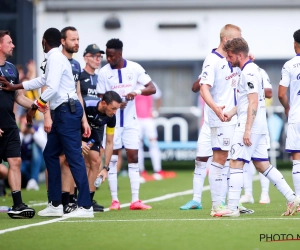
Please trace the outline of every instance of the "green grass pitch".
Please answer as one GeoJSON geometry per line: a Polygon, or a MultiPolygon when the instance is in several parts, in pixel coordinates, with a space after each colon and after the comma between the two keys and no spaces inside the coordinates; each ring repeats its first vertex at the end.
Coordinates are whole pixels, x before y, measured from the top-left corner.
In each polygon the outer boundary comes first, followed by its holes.
{"type": "MultiPolygon", "coordinates": [[[[279,234],[291,234],[295,239],[300,232],[299,226],[300,220],[299,214],[289,217],[281,217],[281,213],[286,209],[285,200],[271,184],[270,190],[271,204],[263,205],[258,203],[260,192],[260,184],[258,180],[253,183],[255,203],[244,206],[254,209],[255,213],[251,215],[242,215],[236,218],[213,218],[209,216],[211,206],[209,190],[204,191],[202,198],[203,210],[182,211],[178,208],[192,198],[192,194],[178,194],[171,198],[166,195],[186,191],[192,189],[192,171],[178,171],[177,178],[151,182],[141,184],[140,198],[145,201],[158,197],[165,196],[159,201],[148,202],[154,209],[147,211],[130,211],[128,206],[123,208],[119,211],[113,211],[95,214],[95,219],[73,219],[55,220],[55,218],[42,218],[37,215],[32,219],[24,220],[13,220],[4,213],[0,213],[0,249],[7,250],[16,249],[20,250],[27,249],[108,249],[173,249],[265,249],[299,249],[300,241],[296,240],[292,241],[268,242],[260,241],[260,234],[274,235],[279,234]],[[15,230],[21,226],[31,225],[32,223],[37,225],[23,229],[15,230]],[[7,233],[7,229],[13,229],[7,233]]],[[[33,205],[37,212],[46,206],[39,203],[46,203],[46,188],[42,184],[39,191],[30,191],[22,190],[23,200],[29,205],[33,205]]],[[[119,197],[121,204],[130,203],[131,198],[129,181],[128,177],[119,177],[119,197]]],[[[107,208],[110,204],[111,200],[107,182],[105,181],[95,195],[95,199],[107,208]]],[[[6,205],[11,206],[12,202],[11,197],[5,198],[0,197],[0,205],[6,205]]],[[[283,174],[290,185],[292,186],[291,171],[284,170],[283,174]]]]}

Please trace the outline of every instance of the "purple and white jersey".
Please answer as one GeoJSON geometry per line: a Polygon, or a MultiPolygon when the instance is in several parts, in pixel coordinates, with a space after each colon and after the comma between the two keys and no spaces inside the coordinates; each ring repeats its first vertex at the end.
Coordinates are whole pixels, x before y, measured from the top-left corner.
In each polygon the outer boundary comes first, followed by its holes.
{"type": "MultiPolygon", "coordinates": [[[[238,68],[233,68],[229,62],[223,56],[218,53],[214,50],[206,58],[203,64],[200,84],[207,84],[211,86],[210,91],[212,97],[217,106],[225,106],[223,112],[229,111],[237,105],[236,98],[236,88],[239,72],[238,68]]],[[[237,118],[235,115],[230,122],[222,122],[211,108],[208,107],[208,119],[210,127],[215,127],[228,126],[236,124],[237,118]]]]}
{"type": "Polygon", "coordinates": [[[298,54],[290,60],[285,63],[282,69],[282,71],[281,80],[279,84],[285,87],[290,87],[290,101],[289,99],[290,107],[288,121],[289,124],[296,123],[300,123],[299,106],[300,108],[300,54],[298,54]]]}
{"type": "MultiPolygon", "coordinates": [[[[99,72],[98,79],[97,87],[96,89],[98,94],[103,94],[107,91],[114,91],[118,93],[122,97],[133,91],[137,88],[137,83],[144,85],[148,84],[151,80],[150,76],[147,73],[139,64],[128,60],[124,60],[124,64],[123,68],[119,69],[114,69],[108,64],[101,68],[99,72]]],[[[137,118],[136,111],[135,100],[131,100],[133,101],[128,101],[126,108],[122,110],[118,108],[116,115],[116,127],[120,127],[137,126],[137,118]]]]}
{"type": "Polygon", "coordinates": [[[252,134],[267,134],[268,132],[266,117],[265,99],[262,75],[259,68],[256,64],[249,60],[243,67],[241,71],[240,79],[238,83],[237,90],[237,108],[238,106],[237,112],[238,118],[237,125],[235,130],[237,131],[244,132],[247,119],[248,107],[249,103],[248,98],[248,94],[254,93],[258,93],[258,102],[257,113],[251,129],[252,134]]]}

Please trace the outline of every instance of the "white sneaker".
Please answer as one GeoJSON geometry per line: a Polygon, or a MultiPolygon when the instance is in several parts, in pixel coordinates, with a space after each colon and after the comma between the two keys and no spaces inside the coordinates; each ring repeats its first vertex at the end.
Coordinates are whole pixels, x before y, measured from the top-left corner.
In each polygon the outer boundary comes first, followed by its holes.
{"type": "Polygon", "coordinates": [[[77,209],[69,213],[63,215],[63,217],[72,218],[94,218],[94,216],[93,207],[92,207],[88,209],[86,209],[82,207],[78,207],[77,209]]]}
{"type": "Polygon", "coordinates": [[[242,195],[239,202],[243,204],[244,203],[252,203],[253,205],[254,201],[253,196],[247,194],[243,194],[245,195],[242,195]]]}
{"type": "Polygon", "coordinates": [[[270,202],[270,198],[268,194],[269,193],[262,193],[260,199],[259,203],[262,204],[269,204],[270,202]]]}
{"type": "Polygon", "coordinates": [[[213,207],[211,210],[210,216],[214,217],[216,213],[220,212],[221,211],[226,208],[226,205],[222,204],[216,207],[213,207]]]}
{"type": "Polygon", "coordinates": [[[213,216],[216,217],[239,217],[240,215],[240,213],[238,209],[234,210],[228,209],[230,208],[226,208],[218,212],[213,216]]]}
{"type": "Polygon", "coordinates": [[[249,209],[245,207],[240,203],[239,203],[238,207],[240,214],[253,214],[254,212],[254,210],[250,209],[249,209]]]}
{"type": "Polygon", "coordinates": [[[39,188],[38,184],[35,179],[30,179],[27,184],[26,189],[29,190],[39,190],[39,188]]]}
{"type": "Polygon", "coordinates": [[[300,203],[300,197],[298,196],[296,196],[293,201],[287,203],[287,208],[286,212],[283,213],[282,216],[291,216],[295,214],[296,213],[300,203]]]}
{"type": "Polygon", "coordinates": [[[163,176],[161,174],[157,173],[153,173],[153,175],[152,175],[155,180],[162,180],[163,178],[163,176]]]}
{"type": "Polygon", "coordinates": [[[52,203],[48,203],[47,207],[44,209],[38,212],[39,217],[40,216],[49,217],[47,216],[59,217],[63,216],[64,212],[63,214],[63,207],[64,206],[60,205],[56,207],[53,206],[52,203]]]}
{"type": "Polygon", "coordinates": [[[144,179],[141,175],[139,179],[139,180],[141,184],[146,182],[145,177],[144,179]]]}

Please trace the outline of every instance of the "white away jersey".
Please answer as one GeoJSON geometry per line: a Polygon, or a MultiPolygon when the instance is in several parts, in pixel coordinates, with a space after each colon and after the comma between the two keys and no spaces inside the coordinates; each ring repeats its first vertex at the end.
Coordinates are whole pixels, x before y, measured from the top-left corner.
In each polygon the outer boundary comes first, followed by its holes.
{"type": "MultiPolygon", "coordinates": [[[[121,69],[114,69],[108,64],[101,68],[99,72],[98,79],[97,88],[97,93],[103,94],[107,91],[111,90],[116,92],[122,97],[126,95],[136,89],[137,89],[137,83],[144,85],[148,84],[151,80],[150,76],[147,73],[140,65],[132,61],[124,60],[124,67],[121,69]]],[[[135,101],[128,101],[126,108],[122,110],[118,109],[116,115],[116,127],[136,126],[137,120],[135,101]]]]}
{"type": "MultiPolygon", "coordinates": [[[[225,106],[223,112],[231,110],[236,104],[236,86],[238,78],[239,68],[233,68],[227,60],[221,55],[214,50],[207,56],[203,64],[200,84],[206,84],[211,85],[210,92],[215,103],[219,106],[225,106]]],[[[237,117],[235,115],[230,122],[222,122],[210,107],[208,107],[208,118],[210,127],[214,127],[227,126],[236,124],[237,117]]]]}
{"type": "Polygon", "coordinates": [[[285,63],[282,69],[282,72],[280,84],[281,85],[285,87],[290,87],[290,101],[289,99],[290,107],[288,121],[289,124],[294,123],[299,123],[300,121],[300,113],[299,109],[300,105],[300,54],[296,54],[298,55],[285,63]]]}
{"type": "Polygon", "coordinates": [[[272,89],[272,87],[269,77],[267,73],[264,69],[260,68],[260,72],[262,76],[263,84],[263,88],[266,89],[272,89]]]}
{"type": "Polygon", "coordinates": [[[238,81],[237,94],[237,103],[238,111],[237,109],[238,119],[236,128],[236,132],[237,131],[245,132],[245,126],[247,119],[248,106],[249,104],[248,98],[248,94],[254,93],[258,93],[258,102],[257,113],[251,129],[252,134],[266,134],[268,133],[266,117],[265,98],[264,94],[264,90],[262,82],[262,76],[259,68],[256,64],[249,60],[242,69],[239,82],[238,81]]]}

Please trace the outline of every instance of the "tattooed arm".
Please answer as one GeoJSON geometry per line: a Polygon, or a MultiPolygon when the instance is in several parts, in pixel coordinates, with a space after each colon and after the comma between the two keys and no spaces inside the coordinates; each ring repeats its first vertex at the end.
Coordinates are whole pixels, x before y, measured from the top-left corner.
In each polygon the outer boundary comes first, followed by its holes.
{"type": "Polygon", "coordinates": [[[33,101],[27,98],[24,94],[23,90],[19,90],[21,89],[15,91],[15,101],[20,105],[27,109],[29,109],[33,103],[33,101]]]}
{"type": "Polygon", "coordinates": [[[243,139],[246,146],[251,146],[252,144],[250,139],[251,137],[251,129],[254,121],[256,117],[258,105],[258,93],[251,93],[249,94],[248,95],[248,99],[249,103],[247,113],[247,119],[245,127],[245,131],[243,139]]]}

